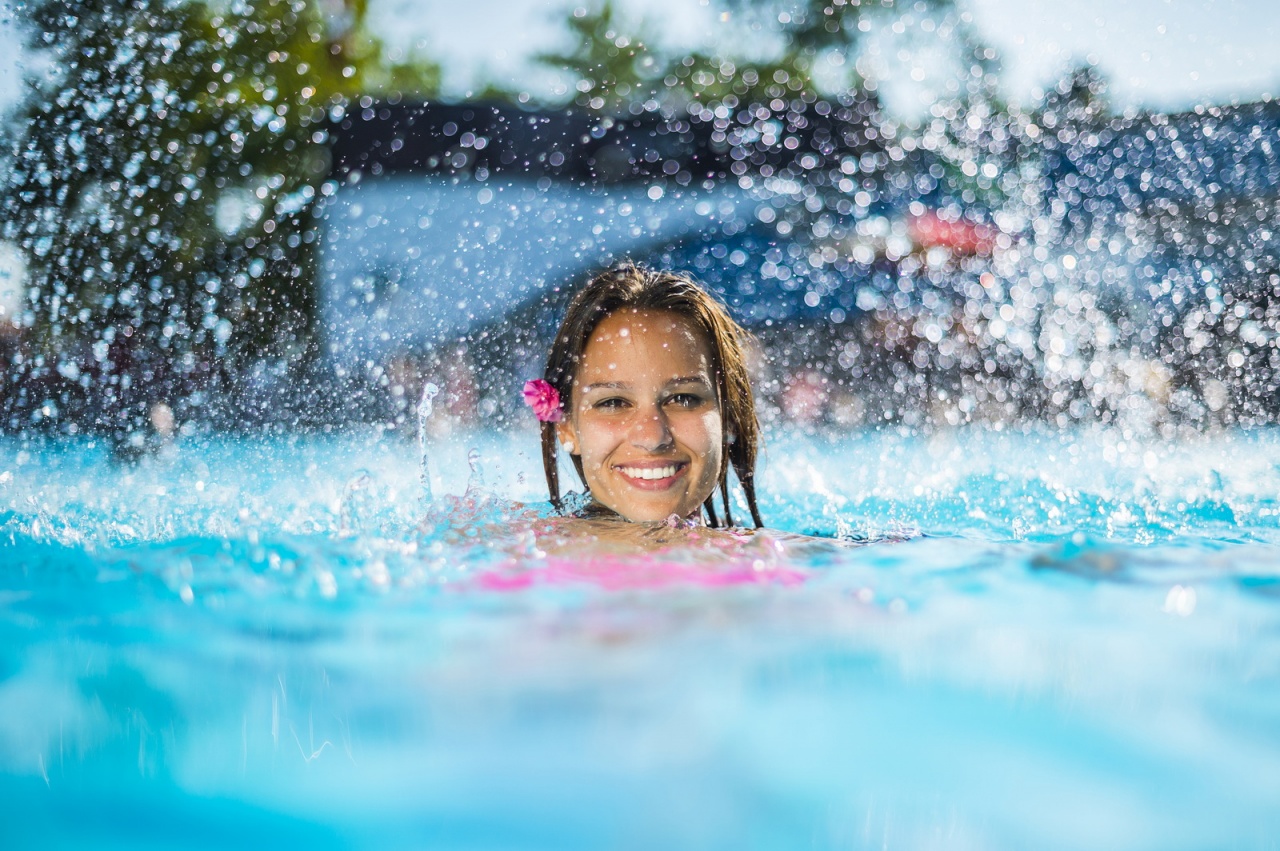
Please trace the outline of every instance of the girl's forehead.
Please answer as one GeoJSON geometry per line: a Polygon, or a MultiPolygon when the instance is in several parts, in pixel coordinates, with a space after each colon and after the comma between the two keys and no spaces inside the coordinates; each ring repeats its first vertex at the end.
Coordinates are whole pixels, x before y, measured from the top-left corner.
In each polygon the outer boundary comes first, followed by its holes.
{"type": "Polygon", "coordinates": [[[667,380],[674,376],[708,375],[713,359],[711,344],[695,325],[680,315],[669,311],[641,311],[628,309],[617,311],[601,321],[593,331],[576,370],[575,382],[595,383],[600,381],[667,380]]]}
{"type": "Polygon", "coordinates": [[[625,308],[608,315],[594,329],[588,344],[601,343],[656,341],[666,338],[677,339],[681,342],[705,343],[699,330],[686,318],[674,312],[625,308]]]}

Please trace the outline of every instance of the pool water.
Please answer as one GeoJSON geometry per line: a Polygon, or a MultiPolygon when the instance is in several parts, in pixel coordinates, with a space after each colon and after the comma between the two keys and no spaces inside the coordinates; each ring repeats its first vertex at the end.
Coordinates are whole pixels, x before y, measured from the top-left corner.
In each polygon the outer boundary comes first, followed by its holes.
{"type": "Polygon", "coordinates": [[[506,499],[538,501],[541,480],[533,431],[455,436],[432,447],[435,522],[423,527],[416,446],[394,434],[185,440],[134,466],[119,466],[93,441],[0,444],[0,848],[182,848],[781,849],[807,848],[1130,849],[1280,848],[1280,432],[1229,432],[1164,439],[1109,430],[1010,433],[972,429],[922,435],[886,430],[827,436],[770,434],[761,472],[762,514],[774,528],[871,544],[794,547],[721,560],[676,550],[637,562],[561,563],[491,540],[506,499]]]}

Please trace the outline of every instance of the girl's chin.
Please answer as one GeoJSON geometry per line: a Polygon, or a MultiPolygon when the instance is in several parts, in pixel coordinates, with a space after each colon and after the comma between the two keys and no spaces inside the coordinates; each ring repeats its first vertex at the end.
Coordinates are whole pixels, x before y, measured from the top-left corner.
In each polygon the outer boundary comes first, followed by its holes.
{"type": "Polygon", "coordinates": [[[663,505],[642,505],[630,504],[610,507],[625,519],[631,522],[647,523],[662,522],[666,521],[674,515],[682,519],[698,513],[700,504],[692,507],[682,505],[678,503],[671,503],[663,505]]]}

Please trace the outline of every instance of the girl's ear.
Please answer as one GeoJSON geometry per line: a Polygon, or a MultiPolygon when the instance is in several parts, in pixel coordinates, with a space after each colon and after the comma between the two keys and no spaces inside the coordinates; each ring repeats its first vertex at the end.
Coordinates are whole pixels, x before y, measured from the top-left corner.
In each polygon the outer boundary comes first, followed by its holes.
{"type": "Polygon", "coordinates": [[[572,424],[565,419],[556,424],[556,430],[557,438],[564,449],[571,455],[577,454],[577,450],[574,438],[574,434],[572,424]]]}

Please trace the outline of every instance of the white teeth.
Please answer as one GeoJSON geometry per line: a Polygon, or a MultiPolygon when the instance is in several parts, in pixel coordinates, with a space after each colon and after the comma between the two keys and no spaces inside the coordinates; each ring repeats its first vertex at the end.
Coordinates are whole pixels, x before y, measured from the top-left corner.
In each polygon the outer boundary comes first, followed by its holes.
{"type": "Polygon", "coordinates": [[[668,465],[668,466],[657,468],[628,468],[622,467],[618,468],[621,473],[629,477],[634,478],[650,480],[654,480],[666,478],[674,476],[677,470],[677,465],[668,465]]]}

